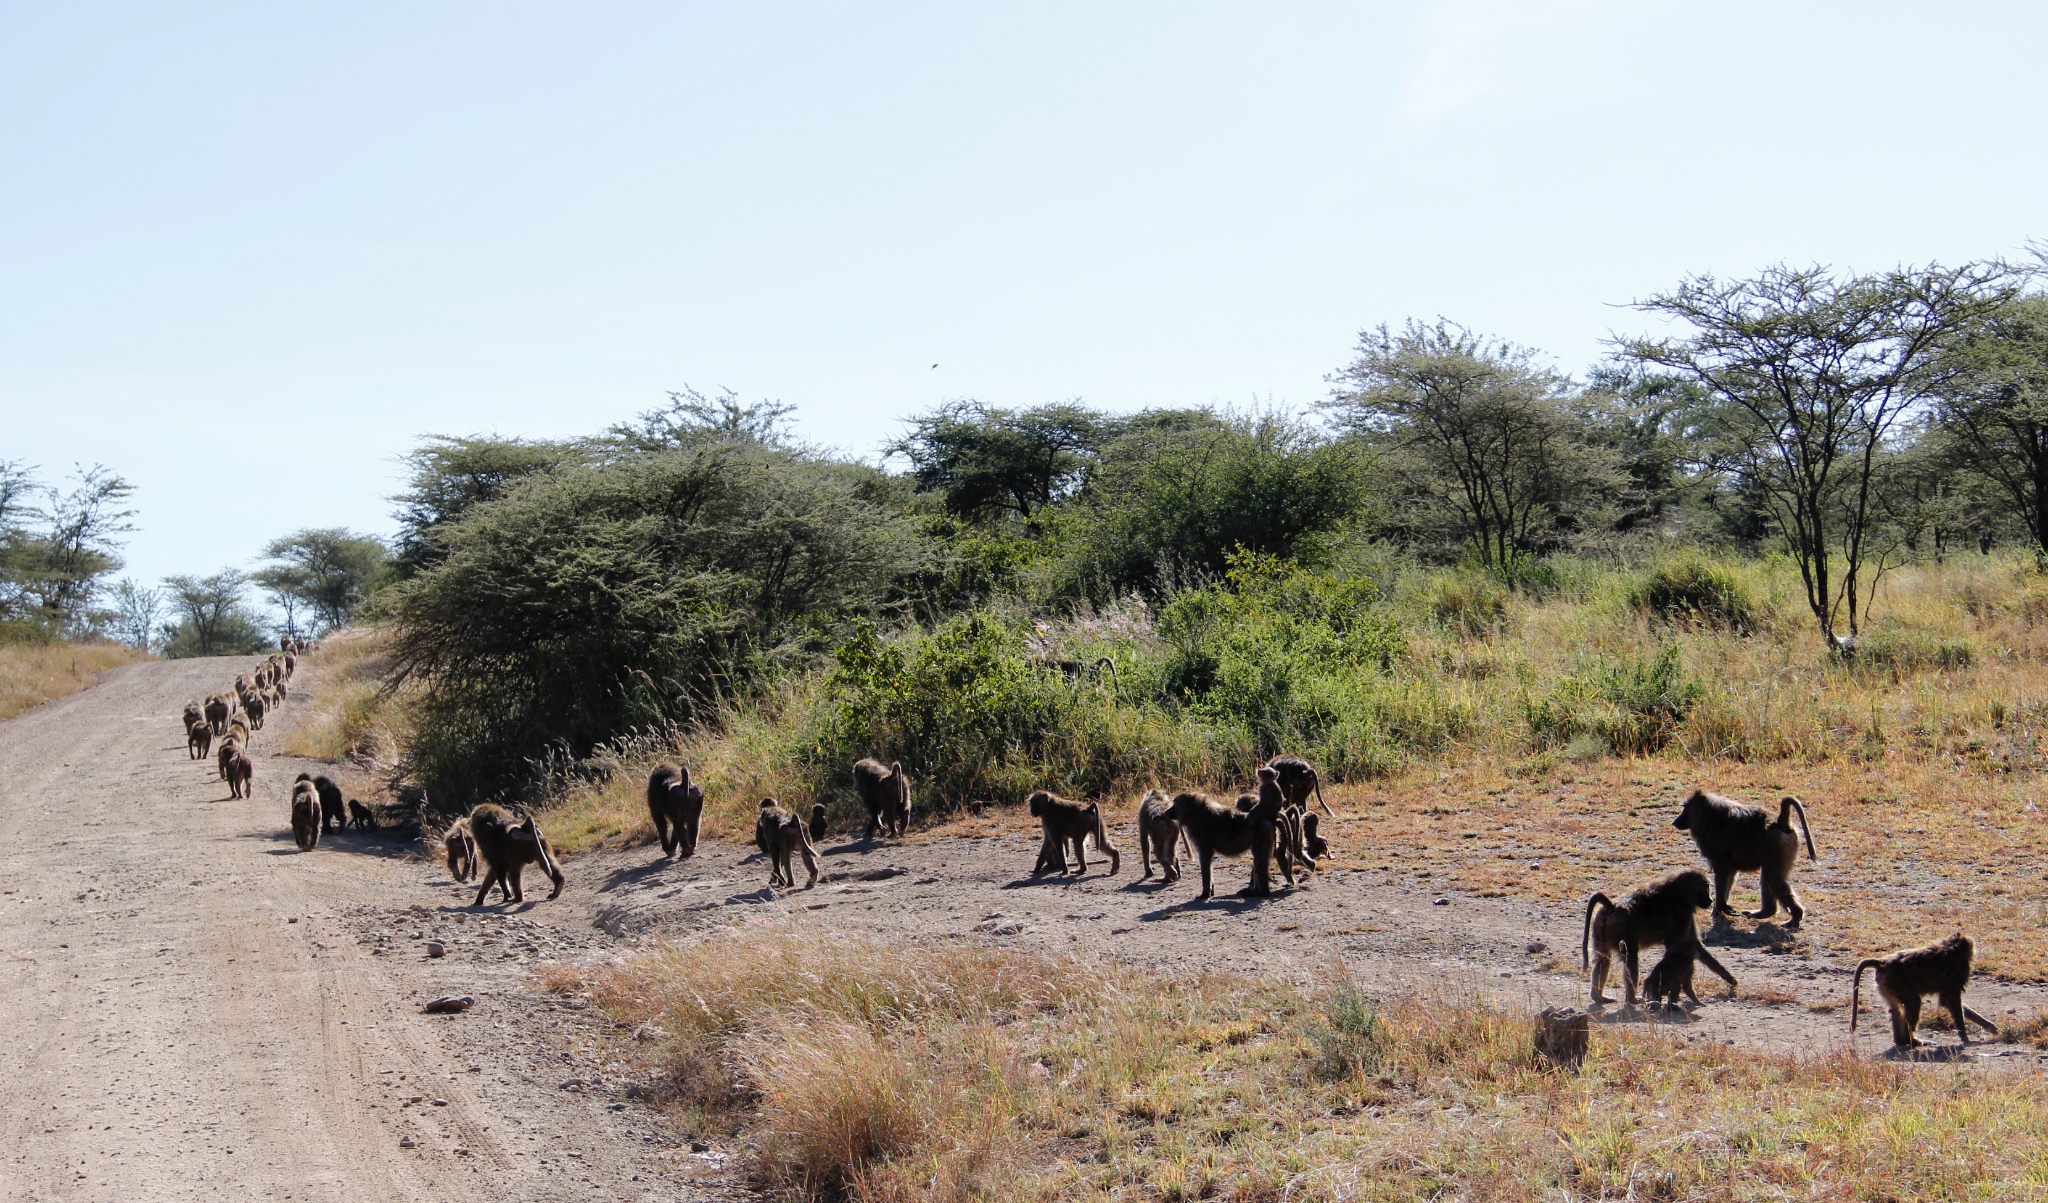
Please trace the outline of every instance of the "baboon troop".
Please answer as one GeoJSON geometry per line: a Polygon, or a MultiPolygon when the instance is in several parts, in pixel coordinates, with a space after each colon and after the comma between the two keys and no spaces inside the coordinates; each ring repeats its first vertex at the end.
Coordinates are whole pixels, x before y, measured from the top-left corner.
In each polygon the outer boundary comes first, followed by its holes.
{"type": "Polygon", "coordinates": [[[1083,874],[1087,870],[1086,844],[1093,838],[1099,851],[1110,860],[1109,874],[1113,875],[1120,869],[1120,854],[1110,841],[1098,806],[1094,803],[1076,803],[1042,790],[1032,793],[1027,800],[1027,811],[1041,821],[1042,843],[1033,874],[1056,870],[1065,875],[1069,870],[1064,850],[1071,844],[1077,863],[1072,872],[1083,874]]]}
{"type": "Polygon", "coordinates": [[[1865,959],[1858,964],[1852,984],[1851,1032],[1856,1031],[1860,1010],[1860,985],[1864,969],[1874,969],[1876,986],[1889,1012],[1894,1047],[1904,1049],[1922,1045],[1916,1034],[1924,998],[1932,994],[1949,1013],[1964,1046],[1969,1043],[1967,1022],[1973,1021],[1995,1034],[1998,1026],[1964,1005],[1963,994],[1971,973],[1974,950],[1973,942],[1959,932],[1932,945],[1898,951],[1884,957],[1865,959]]]}
{"type": "MultiPolygon", "coordinates": [[[[1612,1001],[1604,992],[1611,961],[1617,951],[1622,954],[1627,1006],[1636,1006],[1640,949],[1655,946],[1702,963],[1727,982],[1732,993],[1738,982],[1701,943],[1694,912],[1711,907],[1712,899],[1705,875],[1688,869],[1634,890],[1618,904],[1598,891],[1587,900],[1582,935],[1582,965],[1591,967],[1593,1004],[1602,1006],[1612,1001]]],[[[1677,973],[1690,978],[1690,969],[1673,964],[1660,978],[1660,986],[1677,973]]]]}
{"type": "Polygon", "coordinates": [[[815,852],[803,821],[783,808],[772,797],[761,800],[756,829],[756,845],[769,858],[771,866],[770,886],[794,887],[792,856],[800,851],[809,874],[806,889],[815,886],[819,873],[815,852]]]}
{"type": "Polygon", "coordinates": [[[1685,801],[1672,826],[1689,832],[1714,875],[1713,918],[1733,913],[1727,902],[1734,877],[1741,872],[1760,872],[1761,906],[1745,916],[1759,920],[1774,916],[1781,901],[1790,913],[1787,929],[1797,929],[1803,921],[1805,911],[1789,882],[1799,849],[1799,834],[1804,833],[1809,859],[1816,859],[1803,805],[1797,797],[1783,797],[1777,821],[1771,822],[1766,811],[1697,789],[1685,801]],[[1795,810],[1799,815],[1800,831],[1795,833],[1789,820],[1795,810]]]}
{"type": "Polygon", "coordinates": [[[1143,869],[1141,880],[1153,876],[1152,860],[1158,861],[1163,882],[1170,885],[1180,879],[1178,852],[1188,842],[1179,822],[1171,816],[1172,802],[1164,792],[1155,788],[1147,791],[1141,800],[1137,818],[1138,839],[1143,869]]]}
{"type": "Polygon", "coordinates": [[[864,758],[853,765],[853,776],[856,792],[869,817],[865,838],[873,838],[878,832],[886,838],[901,838],[907,828],[910,812],[910,781],[900,761],[885,767],[876,760],[864,758]]]}
{"type": "Polygon", "coordinates": [[[509,900],[515,903],[523,901],[521,878],[525,865],[536,863],[554,884],[549,899],[558,897],[564,885],[564,877],[553,856],[551,847],[532,816],[520,821],[502,807],[487,803],[474,807],[467,819],[469,835],[484,872],[481,886],[472,905],[481,908],[492,885],[509,890],[509,900]]]}
{"type": "Polygon", "coordinates": [[[302,776],[294,785],[291,799],[290,824],[297,846],[303,851],[311,851],[316,847],[322,832],[319,801],[311,783],[302,776]]]}
{"type": "Polygon", "coordinates": [[[686,768],[664,763],[651,770],[646,789],[647,805],[665,855],[677,858],[689,858],[696,850],[704,798],[702,788],[693,784],[686,768]]]}

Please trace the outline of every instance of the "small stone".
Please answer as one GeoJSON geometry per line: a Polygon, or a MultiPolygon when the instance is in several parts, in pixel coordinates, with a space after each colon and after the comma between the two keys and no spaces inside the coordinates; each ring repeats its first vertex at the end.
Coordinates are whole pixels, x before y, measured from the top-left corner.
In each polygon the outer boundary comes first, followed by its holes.
{"type": "Polygon", "coordinates": [[[408,1136],[401,1139],[399,1143],[399,1148],[410,1149],[416,1147],[416,1142],[412,1137],[408,1136]]]}
{"type": "Polygon", "coordinates": [[[439,1098],[435,1098],[431,1100],[431,1105],[437,1107],[444,1107],[448,1105],[447,1100],[439,1098]]]}
{"type": "Polygon", "coordinates": [[[1526,953],[1532,955],[1539,954],[1547,950],[1547,945],[1542,941],[1539,940],[1528,943],[1525,949],[1526,953]]]}
{"type": "Polygon", "coordinates": [[[446,955],[446,947],[441,941],[426,941],[425,948],[428,958],[439,958],[446,955]]]}
{"type": "Polygon", "coordinates": [[[614,1102],[607,1105],[607,1109],[611,1111],[622,1111],[626,1109],[627,1104],[623,1102],[614,1102]]]}
{"type": "Polygon", "coordinates": [[[1432,905],[1439,906],[1449,906],[1449,901],[1447,897],[1439,897],[1434,899],[1432,905]]]}
{"type": "Polygon", "coordinates": [[[691,1144],[691,1151],[695,1153],[705,1153],[709,1151],[710,1147],[708,1143],[703,1141],[693,1141],[691,1144]]]}
{"type": "Polygon", "coordinates": [[[450,995],[439,997],[425,1004],[424,1009],[426,1013],[442,1014],[447,1013],[459,1013],[469,1010],[475,1000],[469,996],[456,996],[450,995]]]}

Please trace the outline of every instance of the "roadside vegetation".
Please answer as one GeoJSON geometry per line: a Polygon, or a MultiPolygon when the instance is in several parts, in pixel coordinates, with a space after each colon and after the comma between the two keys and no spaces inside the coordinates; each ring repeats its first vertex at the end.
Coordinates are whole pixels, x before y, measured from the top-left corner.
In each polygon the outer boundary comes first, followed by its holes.
{"type": "Polygon", "coordinates": [[[142,653],[116,643],[29,642],[25,643],[0,643],[0,722],[13,717],[43,703],[88,688],[104,671],[145,658],[142,653]]]}

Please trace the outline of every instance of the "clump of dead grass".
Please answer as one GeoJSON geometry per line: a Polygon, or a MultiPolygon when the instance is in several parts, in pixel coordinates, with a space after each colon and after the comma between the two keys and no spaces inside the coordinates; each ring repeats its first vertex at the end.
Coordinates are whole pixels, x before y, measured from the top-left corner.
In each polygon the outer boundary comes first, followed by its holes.
{"type": "Polygon", "coordinates": [[[298,661],[291,683],[290,722],[278,745],[283,754],[354,766],[376,774],[386,774],[397,762],[413,728],[404,690],[393,692],[387,688],[392,665],[385,633],[368,627],[343,629],[324,636],[319,645],[298,661]]]}
{"type": "Polygon", "coordinates": [[[88,688],[103,671],[152,657],[117,643],[57,643],[0,643],[0,722],[9,719],[45,702],[88,688]]]}

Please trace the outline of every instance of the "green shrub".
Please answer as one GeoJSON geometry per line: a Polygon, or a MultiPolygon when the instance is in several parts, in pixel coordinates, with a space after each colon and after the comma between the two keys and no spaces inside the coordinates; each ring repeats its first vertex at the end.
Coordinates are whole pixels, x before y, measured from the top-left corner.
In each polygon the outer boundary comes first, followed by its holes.
{"type": "Polygon", "coordinates": [[[1867,633],[1857,642],[1851,664],[1903,674],[1929,670],[1954,671],[1972,667],[1975,659],[1974,647],[1966,640],[1942,637],[1922,630],[1886,625],[1867,633]]]}
{"type": "Polygon", "coordinates": [[[1467,637],[1482,637],[1498,631],[1505,622],[1510,592],[1492,576],[1474,571],[1462,570],[1441,575],[1430,582],[1425,598],[1426,607],[1431,621],[1457,634],[1467,637]]]}
{"type": "Polygon", "coordinates": [[[1697,624],[1746,633],[1756,630],[1762,619],[1761,609],[1739,577],[1726,567],[1697,558],[1683,558],[1654,568],[1632,586],[1626,597],[1630,607],[1649,617],[1668,622],[1697,624]]]}
{"type": "Polygon", "coordinates": [[[1676,646],[1666,645],[1650,660],[1629,656],[1599,657],[1528,704],[1527,717],[1534,743],[1544,749],[1567,749],[1569,754],[1583,758],[1587,755],[1586,736],[1598,736],[1614,754],[1647,755],[1667,745],[1705,689],[1683,671],[1676,646]]]}
{"type": "Polygon", "coordinates": [[[1321,1003],[1319,1015],[1305,1027],[1316,1050],[1311,1072],[1324,1081],[1341,1081],[1370,1071],[1378,1065],[1386,1035],[1375,1003],[1352,982],[1344,981],[1321,1003]]]}

